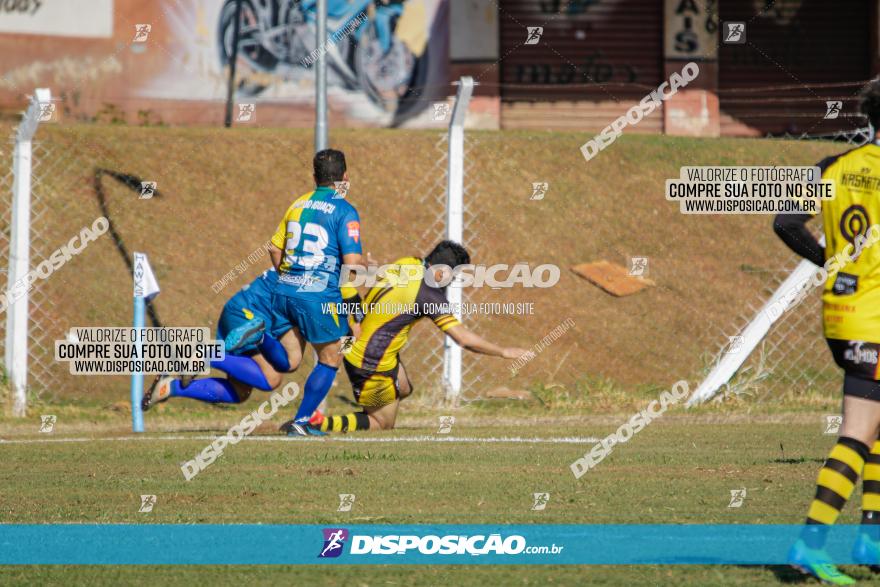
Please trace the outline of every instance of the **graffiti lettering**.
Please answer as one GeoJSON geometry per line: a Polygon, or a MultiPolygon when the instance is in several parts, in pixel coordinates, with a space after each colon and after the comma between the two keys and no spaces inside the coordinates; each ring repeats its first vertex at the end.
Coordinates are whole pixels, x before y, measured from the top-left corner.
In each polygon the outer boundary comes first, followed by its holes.
{"type": "Polygon", "coordinates": [[[3,0],[0,4],[0,11],[11,13],[15,12],[28,13],[32,16],[39,10],[42,5],[41,0],[3,0]]]}
{"type": "Polygon", "coordinates": [[[777,24],[785,26],[794,20],[802,6],[804,0],[754,0],[754,7],[759,17],[768,18],[772,18],[777,24]]]}
{"type": "Polygon", "coordinates": [[[516,67],[516,83],[545,84],[601,83],[617,82],[634,83],[638,78],[636,69],[629,64],[616,65],[602,59],[602,52],[598,50],[587,56],[583,66],[578,66],[571,64],[521,64],[516,67]]]}
{"type": "Polygon", "coordinates": [[[540,3],[540,9],[543,14],[560,14],[560,9],[564,7],[564,13],[569,15],[584,14],[587,8],[593,5],[598,4],[600,0],[569,0],[562,7],[562,0],[542,0],[540,3]]]}
{"type": "Polygon", "coordinates": [[[712,48],[717,44],[716,33],[718,29],[717,0],[708,0],[704,3],[691,0],[682,0],[675,5],[674,13],[667,12],[669,27],[667,34],[667,56],[674,57],[710,57],[712,48]]]}

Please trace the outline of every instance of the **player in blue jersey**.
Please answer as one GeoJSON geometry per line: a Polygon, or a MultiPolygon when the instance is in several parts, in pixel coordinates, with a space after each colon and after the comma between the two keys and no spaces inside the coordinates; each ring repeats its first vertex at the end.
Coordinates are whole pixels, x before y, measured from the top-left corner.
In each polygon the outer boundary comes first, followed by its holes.
{"type": "Polygon", "coordinates": [[[224,359],[212,361],[211,366],[228,374],[229,378],[207,378],[192,380],[186,377],[159,376],[145,394],[142,403],[144,411],[171,397],[186,397],[210,403],[238,403],[247,399],[253,387],[268,392],[279,386],[284,373],[292,372],[298,367],[302,354],[302,344],[286,319],[274,313],[271,306],[272,296],[278,281],[278,273],[270,268],[231,297],[224,306],[217,326],[217,338],[225,340],[226,354],[224,359]]]}
{"type": "Polygon", "coordinates": [[[307,422],[331,388],[341,361],[338,341],[349,332],[345,317],[337,314],[335,308],[343,302],[339,287],[342,266],[357,267],[362,265],[362,246],[359,213],[345,198],[347,191],[337,189],[341,182],[347,186],[349,181],[344,154],[340,151],[329,149],[317,152],[313,162],[315,189],[297,199],[287,210],[271,240],[270,254],[274,265],[280,273],[271,308],[277,315],[284,316],[303,339],[313,345],[318,357],[315,367],[306,380],[302,402],[294,418],[285,429],[291,436],[324,435],[320,430],[309,427],[307,422]]]}

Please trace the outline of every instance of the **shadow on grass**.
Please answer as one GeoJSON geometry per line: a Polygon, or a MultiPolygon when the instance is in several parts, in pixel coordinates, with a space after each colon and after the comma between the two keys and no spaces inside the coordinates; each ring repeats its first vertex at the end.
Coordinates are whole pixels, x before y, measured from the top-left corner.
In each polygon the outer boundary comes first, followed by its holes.
{"type": "Polygon", "coordinates": [[[800,457],[796,458],[779,458],[771,460],[770,462],[776,464],[797,464],[810,463],[821,464],[825,462],[825,460],[820,458],[816,458],[808,459],[804,457],[800,457]]]}
{"type": "Polygon", "coordinates": [[[778,581],[782,583],[795,584],[800,583],[815,582],[812,578],[807,575],[787,565],[765,565],[764,568],[772,572],[778,581]]]}

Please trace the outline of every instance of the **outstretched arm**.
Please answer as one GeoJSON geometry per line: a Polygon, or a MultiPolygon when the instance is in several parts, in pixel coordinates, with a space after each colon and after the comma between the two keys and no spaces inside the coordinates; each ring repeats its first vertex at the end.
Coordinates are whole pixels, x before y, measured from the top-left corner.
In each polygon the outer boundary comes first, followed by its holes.
{"type": "Polygon", "coordinates": [[[510,359],[517,359],[528,352],[527,350],[513,347],[502,347],[488,341],[460,324],[458,324],[446,330],[445,333],[451,337],[458,345],[472,352],[510,359]]]}

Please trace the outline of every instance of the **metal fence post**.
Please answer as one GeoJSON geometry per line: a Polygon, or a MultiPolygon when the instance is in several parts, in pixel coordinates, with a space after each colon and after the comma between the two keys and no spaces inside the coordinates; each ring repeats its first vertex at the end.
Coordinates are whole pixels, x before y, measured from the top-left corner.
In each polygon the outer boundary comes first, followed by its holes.
{"type": "Polygon", "coordinates": [[[52,103],[50,89],[37,89],[17,130],[13,159],[13,173],[14,177],[8,277],[6,297],[7,315],[5,347],[5,365],[9,375],[13,394],[13,415],[20,418],[26,415],[27,399],[26,395],[28,366],[28,333],[29,292],[32,281],[28,282],[27,275],[30,269],[30,229],[32,162],[32,140],[47,105],[52,103]]]}
{"type": "MultiPolygon", "coordinates": [[[[451,120],[449,125],[446,224],[446,238],[463,244],[464,206],[463,198],[464,184],[464,123],[474,86],[473,77],[462,77],[459,83],[451,120]]],[[[453,404],[457,402],[461,390],[462,370],[462,348],[445,336],[444,341],[444,384],[446,388],[447,400],[453,404]]],[[[448,290],[448,300],[457,314],[462,300],[462,290],[453,283],[448,290]]]]}

